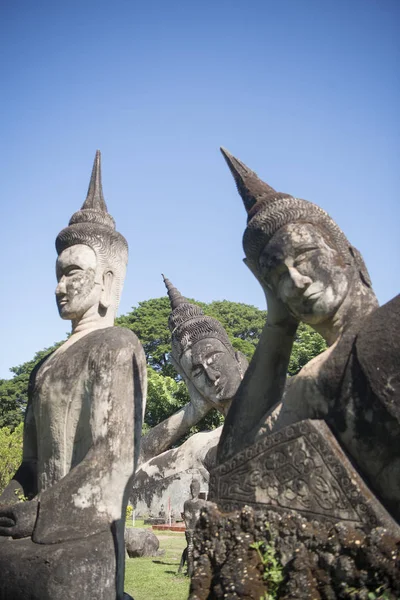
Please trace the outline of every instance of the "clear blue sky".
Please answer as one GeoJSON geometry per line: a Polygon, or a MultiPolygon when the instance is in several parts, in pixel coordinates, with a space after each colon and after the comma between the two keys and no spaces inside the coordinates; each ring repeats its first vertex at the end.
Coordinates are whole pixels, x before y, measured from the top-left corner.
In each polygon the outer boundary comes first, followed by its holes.
{"type": "Polygon", "coordinates": [[[0,181],[1,217],[0,251],[2,286],[0,300],[1,330],[0,377],[10,377],[9,368],[30,359],[35,352],[63,338],[70,324],[59,319],[55,303],[54,238],[84,201],[96,148],[102,151],[104,192],[109,209],[130,245],[130,262],[119,314],[123,314],[142,300],[166,294],[160,273],[164,272],[185,295],[204,301],[227,299],[266,307],[261,288],[243,264],[241,240],[246,216],[230,174],[217,148],[222,144],[251,167],[274,188],[313,201],[328,211],[365,258],[380,304],[397,294],[399,285],[400,9],[399,0],[204,0],[200,2],[177,0],[54,1],[2,0],[0,9],[1,91],[0,181]]]}

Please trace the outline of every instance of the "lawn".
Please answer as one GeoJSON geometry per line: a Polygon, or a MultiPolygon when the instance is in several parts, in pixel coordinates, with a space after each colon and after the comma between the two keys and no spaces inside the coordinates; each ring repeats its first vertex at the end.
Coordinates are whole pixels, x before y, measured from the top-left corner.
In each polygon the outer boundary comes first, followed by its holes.
{"type": "Polygon", "coordinates": [[[136,600],[188,600],[189,578],[184,575],[177,574],[182,552],[186,545],[184,533],[154,531],[160,541],[160,549],[165,549],[165,556],[127,559],[126,558],[125,577],[125,590],[136,600]]]}

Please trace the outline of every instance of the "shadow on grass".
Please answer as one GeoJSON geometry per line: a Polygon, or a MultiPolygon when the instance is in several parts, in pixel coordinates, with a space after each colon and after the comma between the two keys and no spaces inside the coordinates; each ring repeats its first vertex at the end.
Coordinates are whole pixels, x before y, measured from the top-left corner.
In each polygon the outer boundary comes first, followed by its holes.
{"type": "Polygon", "coordinates": [[[166,562],[157,560],[153,560],[152,563],[155,564],[170,566],[175,566],[176,564],[176,562],[166,562]]]}

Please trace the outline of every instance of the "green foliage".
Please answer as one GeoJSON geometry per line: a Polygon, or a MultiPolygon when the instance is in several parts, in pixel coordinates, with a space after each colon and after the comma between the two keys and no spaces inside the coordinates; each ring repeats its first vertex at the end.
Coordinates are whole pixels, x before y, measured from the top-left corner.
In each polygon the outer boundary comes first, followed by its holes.
{"type": "Polygon", "coordinates": [[[173,378],[167,375],[163,376],[160,371],[157,371],[148,366],[148,381],[147,400],[145,421],[148,428],[153,427],[178,410],[189,401],[189,397],[186,385],[182,380],[177,381],[173,378]]]}
{"type": "Polygon", "coordinates": [[[116,324],[130,329],[137,335],[143,346],[146,356],[148,365],[161,374],[171,377],[176,377],[176,371],[168,362],[168,356],[171,349],[170,341],[171,337],[168,327],[168,318],[171,310],[168,297],[161,297],[163,298],[152,299],[141,302],[128,314],[120,317],[116,320],[116,324]]]}
{"type": "Polygon", "coordinates": [[[301,323],[298,328],[295,341],[293,347],[288,369],[288,374],[292,376],[298,373],[309,361],[327,348],[324,338],[307,325],[301,323]]]}
{"type": "Polygon", "coordinates": [[[280,585],[284,579],[283,574],[283,568],[276,555],[276,551],[273,545],[268,544],[264,541],[258,541],[250,545],[250,547],[256,550],[264,568],[263,578],[267,585],[267,590],[263,598],[259,600],[277,600],[280,585]]]}
{"type": "Polygon", "coordinates": [[[23,423],[18,424],[15,428],[13,432],[10,427],[4,427],[0,429],[0,495],[14,475],[21,462],[22,458],[23,427],[23,423]]]}
{"type": "Polygon", "coordinates": [[[245,354],[249,360],[252,358],[266,320],[267,312],[250,305],[223,300],[211,302],[209,305],[200,304],[206,314],[219,320],[227,332],[233,346],[237,350],[239,350],[245,354]]]}
{"type": "Polygon", "coordinates": [[[126,521],[132,522],[133,510],[133,506],[129,504],[128,503],[126,510],[126,521]]]}
{"type": "MultiPolygon", "coordinates": [[[[138,600],[187,600],[189,593],[189,580],[185,575],[177,573],[183,549],[187,546],[184,533],[165,532],[157,531],[157,536],[160,541],[160,548],[165,550],[165,555],[158,560],[153,557],[132,558],[125,561],[125,581],[124,590],[138,600]]],[[[138,526],[144,526],[138,522],[138,526]]]]}

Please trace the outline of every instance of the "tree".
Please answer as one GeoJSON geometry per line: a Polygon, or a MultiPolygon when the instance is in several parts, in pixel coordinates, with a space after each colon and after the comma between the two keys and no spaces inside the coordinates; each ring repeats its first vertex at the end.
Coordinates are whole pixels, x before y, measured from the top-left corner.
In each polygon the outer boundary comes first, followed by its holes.
{"type": "MultiPolygon", "coordinates": [[[[169,355],[171,351],[171,334],[168,327],[168,320],[171,310],[168,296],[140,302],[131,312],[118,318],[115,324],[131,329],[139,338],[144,348],[148,366],[148,388],[144,430],[149,429],[172,414],[189,401],[187,388],[169,361],[169,355]]],[[[258,342],[266,319],[266,312],[255,307],[225,300],[212,302],[208,304],[189,300],[202,308],[205,314],[217,318],[226,330],[234,348],[243,352],[250,361],[258,342]]],[[[10,380],[0,380],[0,427],[6,426],[13,428],[22,420],[27,400],[27,392],[30,372],[38,362],[59,346],[62,341],[37,353],[32,360],[11,369],[15,376],[10,380]]],[[[312,358],[326,348],[323,338],[306,325],[301,324],[298,329],[288,370],[288,375],[294,375],[312,358]]],[[[218,427],[222,422],[222,416],[212,410],[191,432],[218,427]]]]}
{"type": "Polygon", "coordinates": [[[0,429],[0,494],[1,494],[17,470],[22,460],[23,425],[21,422],[12,432],[11,427],[4,427],[0,429]]]}
{"type": "Polygon", "coordinates": [[[294,341],[288,369],[288,374],[291,376],[296,375],[309,361],[327,348],[326,342],[323,337],[310,327],[301,322],[297,330],[295,342],[294,341]]]}
{"type": "Polygon", "coordinates": [[[0,379],[0,428],[7,426],[13,429],[20,423],[23,417],[27,401],[29,377],[32,370],[42,359],[57,348],[63,342],[59,342],[49,348],[47,348],[36,353],[33,359],[19,366],[10,368],[10,371],[14,373],[14,377],[9,380],[0,379]]]}

